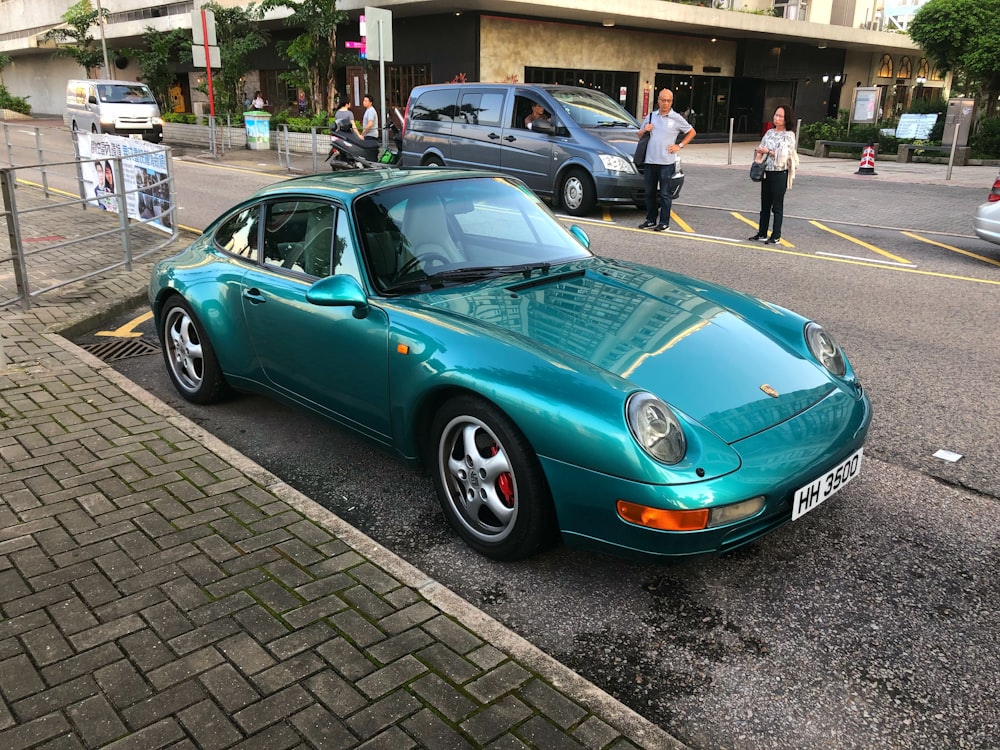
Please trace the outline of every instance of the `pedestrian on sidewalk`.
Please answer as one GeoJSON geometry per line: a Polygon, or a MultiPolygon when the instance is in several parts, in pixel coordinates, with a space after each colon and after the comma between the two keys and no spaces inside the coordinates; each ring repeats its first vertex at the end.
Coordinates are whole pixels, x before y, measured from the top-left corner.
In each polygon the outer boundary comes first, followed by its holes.
{"type": "Polygon", "coordinates": [[[763,157],[764,177],[760,183],[761,203],[758,231],[748,239],[752,241],[763,241],[769,244],[779,244],[782,232],[784,200],[787,190],[791,189],[798,163],[797,144],[794,115],[791,107],[787,105],[778,105],[772,118],[773,126],[767,130],[754,154],[763,157]],[[772,232],[768,238],[768,226],[772,232]],[[773,226],[770,220],[773,214],[773,226]]]}
{"type": "Polygon", "coordinates": [[[665,88],[660,91],[657,100],[658,110],[652,113],[639,132],[640,137],[646,132],[650,133],[643,170],[645,186],[646,220],[639,225],[640,229],[651,228],[655,231],[665,231],[669,226],[672,205],[671,192],[671,179],[675,171],[676,154],[696,136],[696,131],[681,115],[672,110],[674,96],[672,91],[665,88]],[[657,223],[657,194],[659,194],[659,220],[657,223]],[[685,138],[678,144],[677,139],[682,133],[685,138]]]}

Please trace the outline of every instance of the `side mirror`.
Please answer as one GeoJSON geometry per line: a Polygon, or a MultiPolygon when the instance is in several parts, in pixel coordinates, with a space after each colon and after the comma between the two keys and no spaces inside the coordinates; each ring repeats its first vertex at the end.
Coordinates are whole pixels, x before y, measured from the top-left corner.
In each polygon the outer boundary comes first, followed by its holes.
{"type": "Polygon", "coordinates": [[[550,135],[555,132],[555,128],[549,120],[540,119],[532,122],[530,129],[534,132],[550,135]]]}
{"type": "Polygon", "coordinates": [[[570,226],[569,231],[580,243],[584,248],[589,250],[590,242],[589,237],[583,229],[579,226],[574,224],[570,226]]]}
{"type": "Polygon", "coordinates": [[[368,302],[366,294],[354,277],[347,275],[334,275],[319,280],[306,291],[306,300],[310,303],[318,306],[333,307],[343,307],[347,306],[355,308],[355,317],[363,317],[367,314],[368,302]]]}
{"type": "Polygon", "coordinates": [[[95,106],[98,102],[97,97],[91,94],[88,98],[88,103],[91,104],[95,104],[95,106]]]}

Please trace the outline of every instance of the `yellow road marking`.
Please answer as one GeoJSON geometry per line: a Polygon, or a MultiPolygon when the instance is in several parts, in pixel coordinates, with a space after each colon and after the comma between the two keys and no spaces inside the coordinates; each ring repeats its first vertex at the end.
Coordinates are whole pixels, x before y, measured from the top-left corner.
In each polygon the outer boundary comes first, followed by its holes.
{"type": "Polygon", "coordinates": [[[907,231],[900,232],[906,236],[919,241],[945,249],[962,254],[987,263],[1000,267],[1000,261],[986,257],[952,246],[941,243],[915,234],[907,231]]]}
{"type": "MultiPolygon", "coordinates": [[[[687,240],[702,242],[740,249],[750,249],[762,252],[774,253],[825,262],[841,263],[885,271],[905,273],[937,278],[985,284],[1000,287],[1000,280],[992,280],[924,270],[919,269],[908,263],[903,266],[889,266],[879,262],[815,254],[783,249],[778,246],[771,246],[710,237],[702,235],[691,235],[687,240]]],[[[608,228],[620,231],[633,232],[642,232],[646,231],[611,224],[608,228]]]]}
{"type": "Polygon", "coordinates": [[[679,217],[677,213],[671,210],[671,218],[684,232],[693,233],[693,229],[679,217]]]}
{"type": "Polygon", "coordinates": [[[149,320],[154,316],[151,310],[139,316],[120,327],[112,331],[99,331],[93,335],[98,336],[128,338],[141,337],[143,333],[132,330],[136,327],[149,320]]]}
{"type": "Polygon", "coordinates": [[[888,252],[868,243],[833,229],[829,228],[817,221],[811,220],[809,223],[820,229],[865,248],[899,263],[913,265],[911,262],[901,257],[888,252]]]}
{"type": "MultiPolygon", "coordinates": [[[[730,212],[734,217],[742,221],[755,230],[759,230],[759,225],[758,221],[749,219],[737,212],[730,212]]],[[[784,247],[791,248],[795,247],[793,244],[782,238],[778,243],[784,247]]]]}

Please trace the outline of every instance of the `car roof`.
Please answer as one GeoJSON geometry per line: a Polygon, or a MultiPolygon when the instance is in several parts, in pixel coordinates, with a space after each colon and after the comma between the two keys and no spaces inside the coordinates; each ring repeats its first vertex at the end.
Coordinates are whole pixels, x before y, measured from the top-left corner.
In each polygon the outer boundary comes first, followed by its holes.
{"type": "Polygon", "coordinates": [[[433,167],[401,169],[387,168],[349,170],[327,173],[320,173],[288,179],[265,187],[256,192],[256,197],[273,196],[289,193],[299,194],[307,192],[340,198],[343,202],[349,202],[362,195],[385,188],[458,179],[483,178],[501,178],[507,180],[511,179],[499,173],[480,170],[448,169],[433,167]]]}
{"type": "Polygon", "coordinates": [[[467,82],[459,84],[425,84],[415,87],[413,91],[433,89],[459,87],[498,88],[540,89],[548,91],[569,90],[586,91],[598,93],[605,93],[597,89],[561,84],[531,83],[476,82],[467,82]]]}

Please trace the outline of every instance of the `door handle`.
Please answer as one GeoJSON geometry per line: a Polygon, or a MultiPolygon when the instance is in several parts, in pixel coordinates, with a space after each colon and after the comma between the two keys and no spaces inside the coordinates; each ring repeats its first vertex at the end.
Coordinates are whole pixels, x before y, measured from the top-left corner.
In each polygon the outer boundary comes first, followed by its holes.
{"type": "Polygon", "coordinates": [[[256,288],[249,288],[244,291],[242,296],[252,304],[261,304],[266,302],[266,297],[256,288]]]}
{"type": "Polygon", "coordinates": [[[491,132],[488,136],[490,139],[495,140],[501,138],[498,134],[491,132]]]}
{"type": "Polygon", "coordinates": [[[508,142],[512,142],[517,140],[515,136],[511,135],[508,135],[503,139],[508,142]]]}

